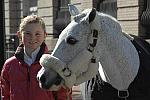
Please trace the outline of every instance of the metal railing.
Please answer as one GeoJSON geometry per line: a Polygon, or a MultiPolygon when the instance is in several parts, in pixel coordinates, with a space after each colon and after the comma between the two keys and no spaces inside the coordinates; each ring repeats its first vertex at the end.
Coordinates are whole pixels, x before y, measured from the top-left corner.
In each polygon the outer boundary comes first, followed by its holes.
{"type": "Polygon", "coordinates": [[[13,33],[9,34],[6,34],[5,37],[5,49],[4,47],[5,53],[5,59],[6,59],[14,55],[16,49],[19,44],[19,42],[18,38],[16,34],[11,34],[13,33]]]}

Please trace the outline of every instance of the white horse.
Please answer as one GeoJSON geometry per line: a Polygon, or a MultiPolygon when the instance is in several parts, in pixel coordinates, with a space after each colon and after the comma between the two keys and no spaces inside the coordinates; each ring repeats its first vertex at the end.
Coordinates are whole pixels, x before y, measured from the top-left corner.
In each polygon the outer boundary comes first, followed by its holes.
{"type": "Polygon", "coordinates": [[[70,12],[74,17],[71,23],[64,29],[60,35],[56,45],[51,55],[49,54],[44,54],[41,59],[40,63],[43,67],[39,72],[37,76],[41,87],[46,89],[57,90],[61,86],[65,87],[70,88],[74,85],[78,85],[89,80],[94,77],[98,72],[99,67],[99,63],[101,64],[100,69],[100,74],[103,80],[109,83],[118,90],[126,90],[130,84],[134,79],[138,73],[139,65],[140,65],[138,52],[134,46],[131,42],[133,38],[123,32],[121,26],[117,20],[111,16],[103,13],[98,12],[94,9],[87,9],[81,12],[80,12],[73,6],[70,7],[70,12]]]}

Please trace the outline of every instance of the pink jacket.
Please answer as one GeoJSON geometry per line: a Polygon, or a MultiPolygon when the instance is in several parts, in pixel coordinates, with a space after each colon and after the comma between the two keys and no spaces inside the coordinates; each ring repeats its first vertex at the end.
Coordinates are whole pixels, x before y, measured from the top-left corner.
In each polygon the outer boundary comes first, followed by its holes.
{"type": "MultiPolygon", "coordinates": [[[[38,54],[35,62],[29,66],[24,62],[23,57],[24,59],[23,45],[21,45],[18,47],[14,56],[6,60],[6,61],[3,67],[1,74],[2,80],[1,78],[1,82],[2,96],[1,94],[2,100],[54,100],[55,97],[54,98],[53,92],[49,91],[50,92],[41,89],[39,86],[38,82],[36,78],[36,76],[41,67],[39,63],[39,60],[42,54],[48,52],[47,47],[44,42],[41,46],[41,49],[38,54]]],[[[60,91],[59,91],[56,93],[54,93],[56,97],[56,95],[57,93],[57,100],[66,100],[66,98],[68,98],[67,92],[65,89],[61,88],[60,91]]],[[[71,100],[71,93],[69,96],[70,100],[71,100]]]]}

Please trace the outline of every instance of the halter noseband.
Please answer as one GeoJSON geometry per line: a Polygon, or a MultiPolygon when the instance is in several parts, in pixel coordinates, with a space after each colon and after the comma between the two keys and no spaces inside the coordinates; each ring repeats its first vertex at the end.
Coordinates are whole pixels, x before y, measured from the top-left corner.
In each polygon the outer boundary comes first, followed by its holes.
{"type": "MultiPolygon", "coordinates": [[[[87,48],[89,52],[93,53],[95,47],[97,43],[98,35],[98,30],[97,31],[96,29],[92,30],[91,34],[92,32],[93,43],[89,43],[88,48],[87,48]]],[[[93,56],[91,59],[91,63],[96,63],[96,57],[93,56]]]]}

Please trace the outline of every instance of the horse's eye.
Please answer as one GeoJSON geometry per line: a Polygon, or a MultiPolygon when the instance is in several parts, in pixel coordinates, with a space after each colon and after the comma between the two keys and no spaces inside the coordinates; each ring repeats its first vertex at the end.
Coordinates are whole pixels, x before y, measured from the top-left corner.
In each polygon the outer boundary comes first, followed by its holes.
{"type": "Polygon", "coordinates": [[[78,40],[70,36],[70,37],[67,38],[66,41],[68,44],[72,44],[72,45],[76,43],[78,40]]]}

